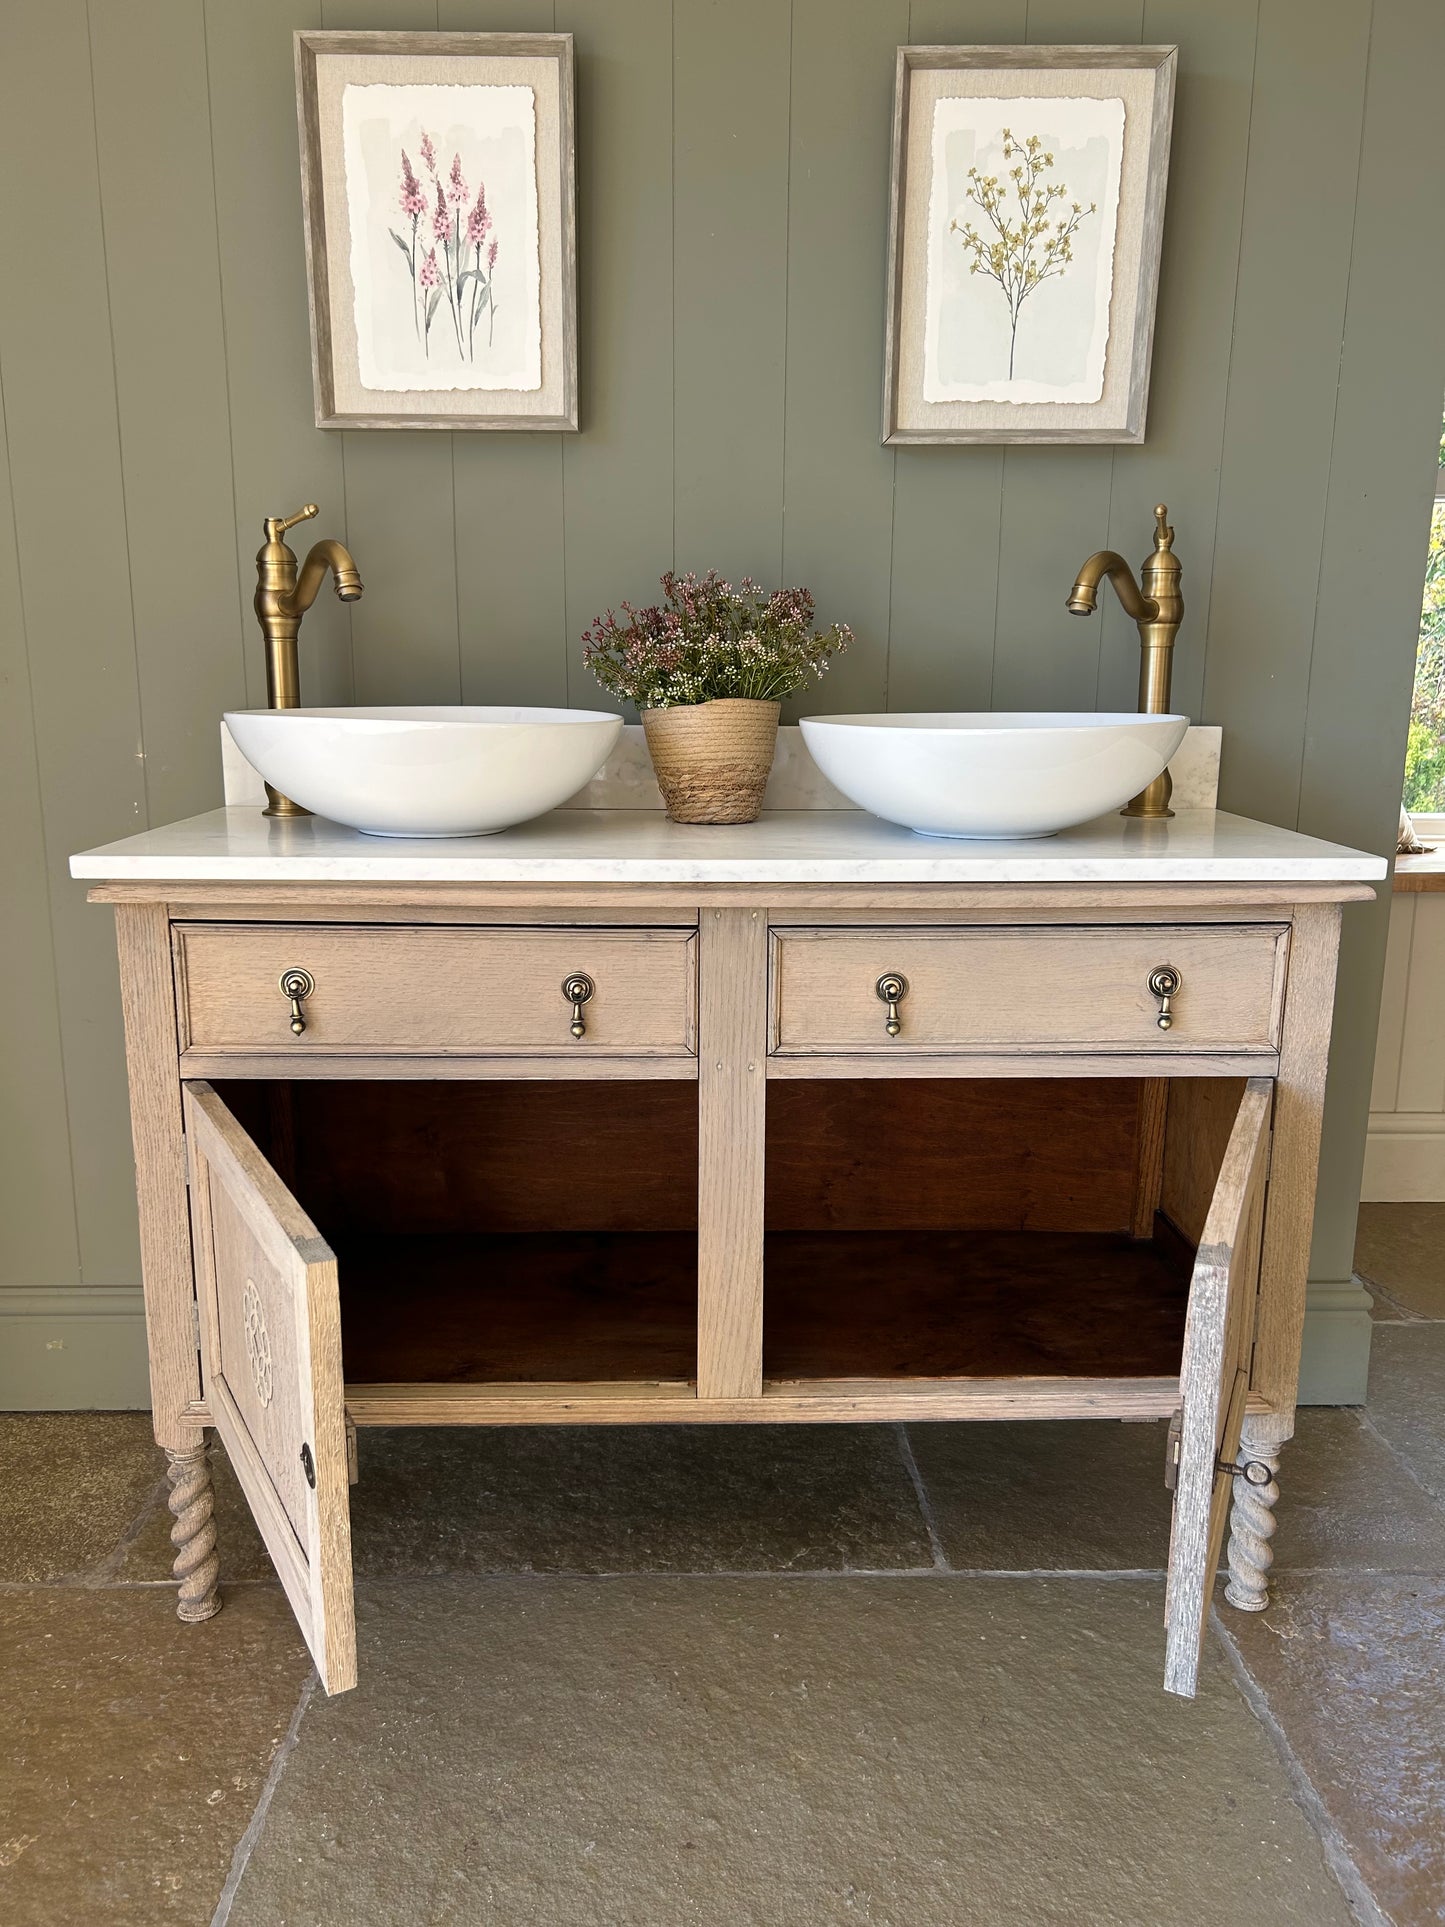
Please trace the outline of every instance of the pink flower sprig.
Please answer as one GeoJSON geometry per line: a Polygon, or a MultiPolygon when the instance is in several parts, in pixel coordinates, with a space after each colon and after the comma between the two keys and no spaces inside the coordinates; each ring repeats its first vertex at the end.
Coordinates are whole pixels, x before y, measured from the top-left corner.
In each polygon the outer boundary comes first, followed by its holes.
{"type": "Polygon", "coordinates": [[[610,609],[583,633],[584,660],[602,686],[637,703],[639,708],[659,708],[725,698],[779,700],[821,676],[852,639],[852,630],[840,622],[820,632],[813,629],[815,604],[808,590],[795,587],[768,593],[748,577],[736,589],[714,571],[680,576],[669,570],[661,579],[664,603],[643,608],[622,602],[620,619],[610,609]]]}
{"type": "Polygon", "coordinates": [[[425,165],[429,173],[435,176],[436,170],[435,148],[431,136],[427,131],[423,130],[420,145],[420,151],[425,165]]]}
{"type": "Polygon", "coordinates": [[[426,203],[420,183],[415,175],[407,153],[403,148],[401,153],[402,171],[402,181],[400,195],[400,203],[403,213],[409,218],[415,218],[425,211],[426,203]]]}
{"type": "Polygon", "coordinates": [[[484,183],[479,183],[476,201],[468,216],[466,234],[468,244],[475,247],[479,246],[485,239],[492,226],[492,217],[486,205],[484,183]]]}
{"type": "Polygon", "coordinates": [[[420,269],[418,277],[419,286],[424,290],[439,288],[441,277],[434,246],[427,253],[420,269]]]}
{"type": "Polygon", "coordinates": [[[448,201],[456,208],[466,203],[469,191],[462,170],[459,152],[454,156],[446,192],[448,201]]]}

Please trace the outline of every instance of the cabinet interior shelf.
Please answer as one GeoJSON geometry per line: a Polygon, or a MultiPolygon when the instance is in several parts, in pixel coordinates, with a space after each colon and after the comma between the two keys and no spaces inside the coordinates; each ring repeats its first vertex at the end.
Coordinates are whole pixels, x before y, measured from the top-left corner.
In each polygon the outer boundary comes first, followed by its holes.
{"type": "MultiPolygon", "coordinates": [[[[1203,1206],[1241,1086],[1236,1080],[1189,1079],[1186,1141],[1212,1141],[1197,1197],[1170,1183],[1163,1148],[1163,1089],[1142,1079],[786,1083],[768,1091],[762,1398],[797,1402],[799,1416],[849,1416],[850,1397],[946,1409],[945,1391],[1006,1414],[1027,1381],[1060,1410],[1168,1411],[1178,1379],[1190,1275],[1203,1206]]],[[[423,1422],[428,1399],[452,1397],[446,1420],[481,1422],[503,1402],[552,1410],[568,1399],[614,1417],[689,1417],[696,1400],[698,1329],[696,1090],[655,1082],[630,1084],[275,1083],[235,1080],[223,1093],[337,1255],[345,1374],[359,1422],[423,1422]]]]}
{"type": "MultiPolygon", "coordinates": [[[[1059,1376],[1158,1377],[1177,1374],[1192,1253],[1161,1221],[1154,1239],[1135,1241],[1122,1234],[1029,1231],[779,1232],[768,1234],[765,1250],[764,1374],[772,1382],[1059,1376]]],[[[345,1369],[348,1381],[426,1383],[666,1381],[685,1387],[696,1378],[696,1239],[687,1232],[334,1237],[340,1275],[345,1369]]]]}

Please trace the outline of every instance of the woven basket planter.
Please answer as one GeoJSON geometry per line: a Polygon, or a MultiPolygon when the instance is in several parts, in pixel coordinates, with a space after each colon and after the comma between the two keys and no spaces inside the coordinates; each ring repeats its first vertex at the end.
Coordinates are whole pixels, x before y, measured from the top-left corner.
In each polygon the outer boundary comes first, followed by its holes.
{"type": "Polygon", "coordinates": [[[745,699],[719,699],[699,704],[644,710],[641,714],[649,751],[669,817],[675,822],[693,824],[733,824],[753,821],[759,815],[775,751],[780,709],[780,703],[745,699]]]}

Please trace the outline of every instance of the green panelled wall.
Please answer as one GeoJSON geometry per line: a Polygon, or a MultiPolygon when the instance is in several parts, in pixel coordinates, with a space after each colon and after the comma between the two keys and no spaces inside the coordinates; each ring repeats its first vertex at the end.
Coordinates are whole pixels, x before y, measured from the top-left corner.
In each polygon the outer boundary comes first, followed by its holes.
{"type": "MultiPolygon", "coordinates": [[[[859,640],[826,689],[827,707],[1130,707],[1137,664],[1134,632],[1115,608],[1087,627],[1065,615],[1062,594],[1079,559],[1105,541],[1142,555],[1155,499],[1171,503],[1189,603],[1175,680],[1181,708],[1225,727],[1224,806],[1382,851],[1392,842],[1445,357],[1444,175],[1435,93],[1445,61],[1445,11],[1436,0],[551,0],[54,0],[6,10],[0,33],[0,490],[0,785],[5,827],[0,1309],[79,1287],[89,1317],[139,1278],[110,919],[66,875],[67,853],[218,802],[217,714],[261,695],[261,654],[248,603],[261,516],[313,499],[359,557],[368,593],[353,610],[319,600],[302,636],[305,686],[313,700],[597,701],[576,649],[587,619],[677,564],[805,582],[859,640]],[[1143,448],[883,449],[877,439],[893,50],[903,42],[1178,42],[1180,74],[1149,429],[1143,448]],[[299,27],[569,28],[577,37],[582,434],[526,436],[316,432],[311,403],[290,36],[299,27]]],[[[1360,1299],[1347,1288],[1385,921],[1364,910],[1349,917],[1315,1260],[1317,1333],[1359,1331],[1360,1299]]],[[[1316,1343],[1311,1384],[1324,1397],[1359,1389],[1338,1345],[1316,1343]]],[[[58,1365],[35,1398],[87,1396],[58,1365]]]]}

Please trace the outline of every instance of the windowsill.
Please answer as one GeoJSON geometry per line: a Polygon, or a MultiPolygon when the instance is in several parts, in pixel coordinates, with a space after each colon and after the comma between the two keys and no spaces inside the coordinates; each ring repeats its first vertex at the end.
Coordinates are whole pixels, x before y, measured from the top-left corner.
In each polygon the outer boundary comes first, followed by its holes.
{"type": "Polygon", "coordinates": [[[1398,894],[1445,893],[1445,815],[1421,815],[1411,818],[1420,842],[1433,846],[1420,854],[1401,854],[1396,857],[1392,891],[1398,894]]]}

